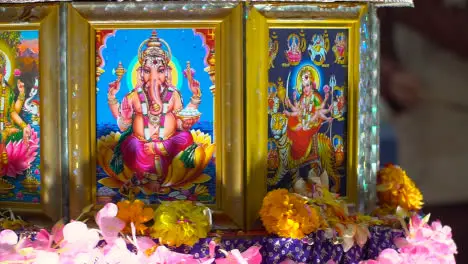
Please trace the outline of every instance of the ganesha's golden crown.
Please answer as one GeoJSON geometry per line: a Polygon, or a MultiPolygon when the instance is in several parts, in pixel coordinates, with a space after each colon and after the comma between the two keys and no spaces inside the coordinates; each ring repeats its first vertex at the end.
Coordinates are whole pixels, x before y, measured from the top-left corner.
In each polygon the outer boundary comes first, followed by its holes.
{"type": "Polygon", "coordinates": [[[140,64],[142,64],[149,60],[167,65],[171,59],[171,53],[169,45],[162,39],[158,37],[156,31],[153,31],[151,37],[141,43],[139,49],[138,55],[140,64]],[[166,46],[167,51],[163,49],[163,45],[166,46]]]}

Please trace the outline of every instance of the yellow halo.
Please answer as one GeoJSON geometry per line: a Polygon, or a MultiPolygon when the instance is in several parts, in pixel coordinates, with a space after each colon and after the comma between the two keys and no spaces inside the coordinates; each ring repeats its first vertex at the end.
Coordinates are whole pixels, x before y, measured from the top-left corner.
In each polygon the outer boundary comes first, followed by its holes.
{"type": "Polygon", "coordinates": [[[15,69],[16,65],[16,52],[13,47],[9,46],[5,41],[1,40],[0,41],[0,53],[5,57],[6,71],[4,78],[7,82],[11,83],[13,81],[14,77],[13,70],[15,69]]]}
{"type": "Polygon", "coordinates": [[[304,65],[298,72],[296,78],[296,89],[299,94],[302,94],[302,74],[308,71],[311,73],[311,77],[314,79],[310,80],[316,84],[316,88],[317,90],[320,89],[320,77],[318,71],[313,66],[309,65],[304,65]]]}

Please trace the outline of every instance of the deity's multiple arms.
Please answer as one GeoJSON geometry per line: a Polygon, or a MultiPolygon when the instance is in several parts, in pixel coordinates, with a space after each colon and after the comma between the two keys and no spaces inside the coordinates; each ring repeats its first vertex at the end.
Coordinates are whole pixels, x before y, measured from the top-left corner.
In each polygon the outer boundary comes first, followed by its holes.
{"type": "Polygon", "coordinates": [[[19,79],[17,82],[17,88],[19,92],[19,94],[14,106],[14,108],[15,112],[20,113],[23,106],[25,100],[25,96],[24,83],[22,83],[19,79]]]}
{"type": "Polygon", "coordinates": [[[118,125],[120,130],[123,131],[127,130],[131,126],[132,122],[133,109],[132,105],[129,101],[128,96],[125,96],[122,101],[122,105],[120,106],[116,98],[116,94],[120,89],[120,80],[115,81],[109,84],[108,97],[108,104],[112,114],[117,120],[118,125]]]}
{"type": "Polygon", "coordinates": [[[12,121],[22,129],[23,133],[23,141],[24,141],[26,145],[28,141],[31,133],[31,130],[27,123],[21,118],[19,114],[21,111],[25,98],[24,83],[23,83],[19,80],[18,79],[17,86],[18,91],[19,89],[19,94],[17,99],[11,107],[10,113],[10,117],[12,121]]]}

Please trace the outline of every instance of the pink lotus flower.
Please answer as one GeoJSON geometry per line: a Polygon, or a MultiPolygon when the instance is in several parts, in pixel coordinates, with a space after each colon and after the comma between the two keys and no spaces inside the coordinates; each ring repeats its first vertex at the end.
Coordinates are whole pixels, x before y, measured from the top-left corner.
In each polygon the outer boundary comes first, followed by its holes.
{"type": "Polygon", "coordinates": [[[6,149],[7,154],[8,158],[8,162],[7,166],[2,167],[0,171],[1,175],[6,175],[10,177],[15,177],[22,174],[26,170],[30,168],[32,163],[38,155],[39,145],[39,137],[37,136],[37,132],[31,129],[31,135],[28,143],[23,142],[23,140],[17,141],[11,141],[7,144],[6,149]]]}
{"type": "MultiPolygon", "coordinates": [[[[281,264],[306,264],[302,262],[296,262],[288,258],[288,259],[285,260],[280,263],[281,264]]],[[[325,263],[327,264],[335,264],[337,263],[333,260],[330,260],[325,263]]]]}
{"type": "Polygon", "coordinates": [[[410,221],[406,238],[400,238],[395,240],[395,243],[399,249],[398,250],[388,249],[384,250],[375,261],[360,262],[363,264],[372,264],[376,263],[395,264],[417,263],[438,264],[456,264],[454,255],[458,252],[455,244],[452,238],[451,228],[447,226],[443,226],[440,222],[436,221],[429,225],[429,215],[421,219],[417,216],[413,216],[410,221]]]}
{"type": "Polygon", "coordinates": [[[261,247],[255,246],[253,246],[248,249],[242,253],[237,249],[235,249],[229,252],[224,251],[223,253],[226,255],[226,258],[219,258],[215,260],[216,264],[227,264],[231,263],[244,264],[260,264],[262,261],[262,256],[259,251],[261,247]]]}
{"type": "Polygon", "coordinates": [[[107,244],[111,246],[118,237],[119,233],[123,230],[125,226],[125,222],[117,218],[118,209],[117,205],[111,203],[107,203],[97,214],[95,220],[100,229],[102,235],[107,244]]]}
{"type": "MultiPolygon", "coordinates": [[[[214,258],[200,259],[195,259],[192,255],[179,253],[170,251],[169,249],[163,246],[159,246],[150,239],[148,238],[136,238],[136,231],[135,226],[131,222],[132,238],[128,237],[128,239],[137,249],[137,254],[135,260],[133,260],[128,256],[124,256],[126,261],[120,263],[131,263],[131,261],[139,261],[134,263],[151,263],[160,264],[173,263],[196,264],[209,264],[214,262],[214,258]],[[157,246],[153,254],[147,254],[148,250],[157,246]]],[[[211,244],[210,249],[210,254],[213,253],[214,256],[214,248],[211,244]]],[[[108,256],[112,255],[112,253],[109,253],[108,256]]],[[[126,243],[125,246],[126,249],[126,243]]]]}
{"type": "Polygon", "coordinates": [[[37,250],[36,253],[36,257],[34,260],[34,264],[61,264],[59,255],[57,252],[45,251],[41,250],[37,250]]]}
{"type": "Polygon", "coordinates": [[[0,261],[28,260],[31,257],[30,254],[26,254],[29,252],[22,250],[25,248],[24,239],[19,239],[17,235],[14,231],[10,230],[4,230],[0,232],[0,261]]]}
{"type": "Polygon", "coordinates": [[[14,71],[14,75],[15,77],[19,77],[21,75],[21,71],[19,69],[15,69],[14,71]]]}
{"type": "Polygon", "coordinates": [[[24,196],[22,192],[20,190],[16,195],[17,200],[23,200],[24,198],[24,196]]]}
{"type": "Polygon", "coordinates": [[[100,240],[99,232],[95,229],[88,229],[85,223],[77,221],[69,223],[63,228],[63,241],[61,247],[64,253],[62,254],[66,257],[75,257],[79,253],[88,252],[93,250],[97,245],[100,240]]]}

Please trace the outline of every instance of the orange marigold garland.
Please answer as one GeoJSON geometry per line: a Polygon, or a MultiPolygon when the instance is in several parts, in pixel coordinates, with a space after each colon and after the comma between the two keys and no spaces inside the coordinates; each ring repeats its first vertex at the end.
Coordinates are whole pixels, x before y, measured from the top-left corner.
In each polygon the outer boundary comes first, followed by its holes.
{"type": "Polygon", "coordinates": [[[408,211],[416,211],[421,209],[423,205],[423,197],[420,191],[415,184],[407,175],[405,171],[399,167],[391,164],[380,170],[377,176],[377,194],[379,201],[379,206],[384,207],[396,208],[399,206],[408,211]]]}
{"type": "Polygon", "coordinates": [[[131,234],[131,223],[134,224],[138,235],[145,235],[148,228],[145,223],[153,219],[153,209],[149,207],[145,207],[145,203],[139,200],[132,201],[125,200],[117,203],[118,208],[118,212],[117,217],[126,223],[126,227],[123,231],[124,233],[131,234]]]}
{"type": "Polygon", "coordinates": [[[297,195],[291,194],[285,189],[278,189],[268,193],[264,199],[260,214],[263,224],[268,232],[276,234],[282,237],[295,238],[301,238],[317,230],[320,224],[319,216],[315,208],[312,207],[307,204],[308,201],[297,195]]]}

